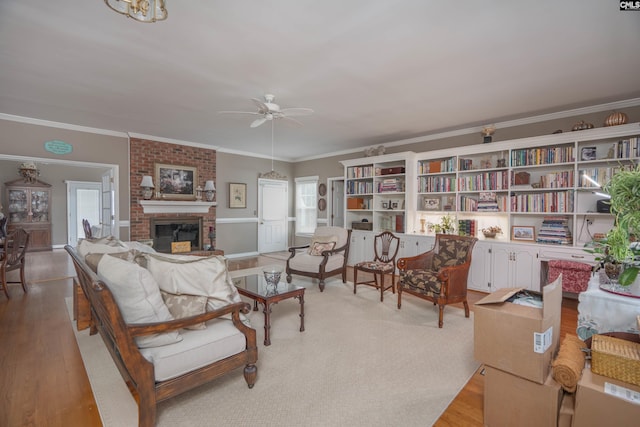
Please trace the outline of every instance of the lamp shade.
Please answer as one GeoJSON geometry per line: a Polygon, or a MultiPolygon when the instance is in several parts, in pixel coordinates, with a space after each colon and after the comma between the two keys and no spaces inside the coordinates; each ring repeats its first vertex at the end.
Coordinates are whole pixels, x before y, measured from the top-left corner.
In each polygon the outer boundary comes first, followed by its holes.
{"type": "Polygon", "coordinates": [[[140,185],[141,187],[154,188],[154,185],[151,176],[143,176],[143,178],[140,185]]]}
{"type": "Polygon", "coordinates": [[[215,191],[215,187],[214,182],[213,180],[207,180],[205,184],[204,191],[215,191]]]}

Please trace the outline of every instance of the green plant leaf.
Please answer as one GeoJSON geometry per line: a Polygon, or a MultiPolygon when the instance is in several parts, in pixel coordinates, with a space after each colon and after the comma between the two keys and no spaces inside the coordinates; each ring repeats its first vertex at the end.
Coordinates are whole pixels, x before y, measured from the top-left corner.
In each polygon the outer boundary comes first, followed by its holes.
{"type": "Polygon", "coordinates": [[[638,267],[627,267],[620,275],[618,281],[620,285],[624,286],[628,286],[632,284],[635,280],[637,276],[639,271],[638,267]]]}

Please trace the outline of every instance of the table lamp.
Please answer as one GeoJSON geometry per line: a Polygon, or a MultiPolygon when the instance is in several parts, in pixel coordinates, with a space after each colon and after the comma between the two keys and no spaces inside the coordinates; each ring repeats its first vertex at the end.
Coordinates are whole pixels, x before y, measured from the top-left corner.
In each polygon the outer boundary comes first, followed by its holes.
{"type": "Polygon", "coordinates": [[[149,200],[152,198],[154,185],[151,176],[143,176],[143,178],[140,185],[142,188],[142,193],[143,197],[145,200],[149,200]]]}
{"type": "Polygon", "coordinates": [[[208,202],[212,202],[214,199],[216,189],[215,188],[214,181],[212,180],[207,180],[204,187],[205,197],[208,202]]]}

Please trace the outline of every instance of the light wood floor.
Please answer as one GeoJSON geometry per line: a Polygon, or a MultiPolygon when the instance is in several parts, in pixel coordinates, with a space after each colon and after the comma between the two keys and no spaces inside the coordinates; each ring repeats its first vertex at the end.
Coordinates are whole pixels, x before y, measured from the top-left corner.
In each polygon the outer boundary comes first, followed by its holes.
{"type": "MultiPolygon", "coordinates": [[[[72,277],[74,272],[67,255],[62,249],[51,252],[33,253],[28,255],[27,280],[30,292],[25,295],[19,285],[9,285],[10,301],[0,291],[0,426],[101,426],[97,408],[75,339],[64,299],[72,295],[72,277]]],[[[478,370],[437,422],[435,426],[483,426],[483,377],[478,370]]],[[[577,301],[564,298],[563,303],[561,335],[575,332],[577,320],[577,301]]],[[[271,258],[258,257],[230,261],[230,268],[235,270],[269,264],[273,262],[271,258]]],[[[469,300],[471,306],[485,294],[470,291],[469,300]]],[[[352,270],[348,278],[352,281],[352,270]]]]}

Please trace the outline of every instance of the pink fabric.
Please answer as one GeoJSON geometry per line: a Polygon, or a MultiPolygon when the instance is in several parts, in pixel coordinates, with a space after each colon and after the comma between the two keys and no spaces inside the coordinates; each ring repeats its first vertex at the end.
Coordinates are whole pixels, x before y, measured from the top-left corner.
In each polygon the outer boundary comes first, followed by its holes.
{"type": "Polygon", "coordinates": [[[591,279],[592,266],[588,264],[573,261],[557,260],[552,260],[548,262],[549,267],[548,278],[548,283],[552,282],[562,273],[563,277],[562,282],[563,291],[577,293],[587,290],[589,280],[591,279]]]}

